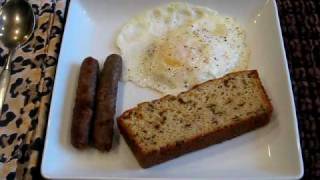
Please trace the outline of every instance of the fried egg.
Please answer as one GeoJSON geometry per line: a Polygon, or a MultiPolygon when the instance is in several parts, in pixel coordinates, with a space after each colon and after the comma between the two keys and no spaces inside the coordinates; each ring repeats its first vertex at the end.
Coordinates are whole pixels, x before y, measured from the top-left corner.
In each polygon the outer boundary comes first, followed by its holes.
{"type": "Polygon", "coordinates": [[[190,89],[194,85],[204,82],[210,79],[218,78],[230,72],[246,69],[249,53],[246,43],[245,33],[238,22],[233,18],[220,15],[215,11],[208,8],[180,2],[175,2],[159,7],[144,12],[130,20],[121,30],[117,38],[116,43],[120,50],[124,61],[123,79],[131,81],[140,86],[151,88],[166,94],[173,94],[190,89]]]}

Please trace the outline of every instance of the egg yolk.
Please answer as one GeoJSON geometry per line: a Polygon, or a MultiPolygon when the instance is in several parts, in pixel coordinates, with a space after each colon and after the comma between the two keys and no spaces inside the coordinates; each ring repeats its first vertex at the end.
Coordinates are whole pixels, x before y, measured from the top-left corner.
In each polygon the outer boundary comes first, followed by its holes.
{"type": "Polygon", "coordinates": [[[159,48],[159,53],[160,59],[162,59],[165,64],[171,67],[176,68],[183,66],[185,60],[189,58],[190,56],[190,52],[189,52],[185,49],[181,43],[179,44],[174,44],[166,42],[162,44],[161,44],[159,48]]]}
{"type": "Polygon", "coordinates": [[[178,69],[183,68],[187,68],[193,64],[198,63],[195,61],[199,60],[199,55],[197,58],[196,55],[200,53],[196,51],[201,51],[206,48],[202,47],[203,43],[199,43],[198,39],[197,39],[193,37],[189,34],[179,35],[179,31],[178,33],[173,33],[166,37],[158,41],[154,44],[155,46],[155,50],[152,59],[157,61],[157,63],[161,63],[167,67],[168,68],[178,69]]]}

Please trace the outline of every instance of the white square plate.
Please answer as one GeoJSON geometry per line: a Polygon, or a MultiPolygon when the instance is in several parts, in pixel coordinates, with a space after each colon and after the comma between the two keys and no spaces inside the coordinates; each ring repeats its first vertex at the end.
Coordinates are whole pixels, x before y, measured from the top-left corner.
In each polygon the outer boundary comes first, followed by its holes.
{"type": "MultiPolygon", "coordinates": [[[[92,56],[98,59],[102,63],[109,54],[118,52],[114,44],[115,38],[118,31],[131,17],[140,12],[158,5],[167,3],[169,0],[99,0],[93,1],[89,0],[71,0],[56,75],[47,131],[41,171],[44,177],[51,178],[105,178],[211,178],[300,178],[303,173],[303,168],[295,110],[289,74],[283,45],[276,4],[274,1],[266,0],[190,0],[191,3],[206,6],[216,10],[222,14],[234,17],[241,23],[246,30],[251,54],[250,69],[258,69],[261,78],[274,107],[274,111],[271,122],[267,126],[226,142],[197,151],[168,162],[146,169],[140,168],[135,158],[122,137],[118,137],[111,152],[107,153],[101,153],[94,149],[79,151],[70,146],[70,127],[77,80],[80,64],[85,57],[92,56]]],[[[150,90],[139,88],[130,83],[121,82],[118,95],[117,116],[126,110],[140,102],[160,97],[160,95],[150,90]]]]}

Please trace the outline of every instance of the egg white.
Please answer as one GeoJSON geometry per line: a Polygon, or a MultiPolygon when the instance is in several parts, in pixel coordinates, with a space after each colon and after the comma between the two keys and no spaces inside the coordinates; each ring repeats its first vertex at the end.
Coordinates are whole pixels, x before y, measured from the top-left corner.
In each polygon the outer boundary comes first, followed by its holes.
{"type": "Polygon", "coordinates": [[[193,5],[186,3],[177,2],[168,4],[160,7],[149,10],[131,19],[121,30],[117,38],[117,45],[120,49],[124,62],[123,79],[131,81],[142,87],[148,87],[164,93],[174,94],[188,89],[196,84],[201,83],[210,79],[217,78],[234,71],[245,69],[247,65],[249,53],[245,40],[245,35],[244,31],[239,24],[233,18],[219,15],[217,12],[208,8],[193,5]]]}

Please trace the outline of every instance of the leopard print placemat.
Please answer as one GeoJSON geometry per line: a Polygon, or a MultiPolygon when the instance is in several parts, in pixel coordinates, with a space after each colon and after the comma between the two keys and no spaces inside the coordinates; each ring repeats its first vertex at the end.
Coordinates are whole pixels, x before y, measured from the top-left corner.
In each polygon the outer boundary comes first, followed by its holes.
{"type": "MultiPolygon", "coordinates": [[[[18,51],[13,63],[13,69],[10,89],[7,94],[7,101],[0,120],[0,179],[40,179],[39,168],[43,146],[43,140],[55,70],[61,38],[64,12],[66,3],[65,0],[56,1],[52,0],[30,0],[37,15],[37,30],[31,41],[21,50],[18,51]]],[[[320,21],[319,17],[320,5],[320,0],[277,0],[285,45],[295,98],[304,163],[305,170],[304,179],[320,179],[320,174],[320,71],[319,66],[320,56],[320,21]]],[[[0,65],[3,65],[3,61],[6,56],[7,52],[4,48],[0,48],[0,65]]],[[[4,0],[0,0],[1,4],[4,0]]]]}
{"type": "MultiPolygon", "coordinates": [[[[40,176],[39,171],[40,157],[42,153],[43,145],[43,138],[45,131],[47,118],[57,59],[63,28],[63,20],[66,1],[44,0],[29,0],[32,6],[36,16],[36,25],[35,32],[28,43],[22,49],[18,49],[13,60],[10,86],[7,92],[5,103],[2,110],[2,115],[0,121],[0,179],[39,179],[40,176]]],[[[0,61],[2,66],[7,55],[7,50],[1,46],[0,51],[0,61]]],[[[0,1],[2,5],[5,1],[0,1]]]]}

